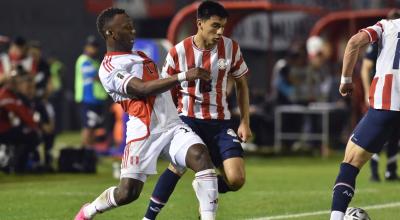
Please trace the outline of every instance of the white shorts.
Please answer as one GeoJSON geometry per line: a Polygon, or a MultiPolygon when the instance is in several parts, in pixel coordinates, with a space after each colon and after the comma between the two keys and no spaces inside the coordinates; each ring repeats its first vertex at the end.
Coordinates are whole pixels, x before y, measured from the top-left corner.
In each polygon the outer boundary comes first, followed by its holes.
{"type": "Polygon", "coordinates": [[[132,142],[125,147],[121,165],[121,174],[120,178],[130,178],[137,179],[143,182],[145,182],[147,175],[157,174],[156,168],[158,157],[161,155],[168,159],[175,168],[179,171],[183,171],[186,167],[185,161],[187,152],[190,147],[195,144],[204,144],[200,137],[192,131],[192,129],[182,122],[182,123],[171,128],[162,133],[151,134],[146,139],[132,142]]]}

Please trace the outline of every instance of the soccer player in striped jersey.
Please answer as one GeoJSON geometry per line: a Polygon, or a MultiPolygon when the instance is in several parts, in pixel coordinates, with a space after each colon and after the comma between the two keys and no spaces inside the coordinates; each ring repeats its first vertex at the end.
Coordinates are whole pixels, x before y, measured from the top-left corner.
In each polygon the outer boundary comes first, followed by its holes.
{"type": "Polygon", "coordinates": [[[185,124],[180,120],[173,103],[169,89],[181,82],[199,79],[206,80],[210,79],[209,73],[202,68],[192,68],[186,71],[167,78],[161,78],[155,63],[142,52],[131,50],[135,37],[135,31],[132,20],[122,9],[110,8],[103,11],[98,17],[97,21],[98,31],[106,41],[107,51],[99,70],[99,78],[106,91],[123,109],[130,116],[127,125],[127,144],[124,151],[121,168],[121,175],[119,185],[108,188],[98,197],[94,201],[83,206],[76,216],[74,220],[86,220],[93,219],[96,214],[130,203],[138,198],[148,175],[156,174],[157,157],[161,154],[168,158],[175,169],[180,170],[187,167],[195,171],[195,192],[200,203],[201,218],[205,220],[214,220],[216,215],[218,197],[217,180],[216,173],[206,147],[201,139],[185,124]]]}
{"type": "Polygon", "coordinates": [[[384,19],[372,26],[363,29],[358,33],[351,37],[346,47],[343,60],[342,76],[339,91],[343,97],[351,95],[353,89],[352,78],[352,74],[361,48],[370,43],[378,41],[382,44],[382,49],[377,59],[376,66],[376,71],[370,87],[369,96],[369,101],[370,107],[351,135],[346,147],[344,159],[340,166],[340,170],[333,188],[333,195],[330,220],[343,220],[345,212],[355,192],[355,184],[357,175],[364,164],[372,157],[373,153],[379,152],[385,143],[395,131],[399,129],[400,121],[400,89],[399,63],[400,61],[400,19],[390,20],[384,19]]]}
{"type": "MultiPolygon", "coordinates": [[[[242,147],[240,141],[247,141],[252,135],[249,124],[249,94],[246,76],[248,69],[241,53],[239,45],[233,40],[223,36],[223,32],[228,16],[226,9],[219,3],[212,1],[204,1],[199,6],[197,12],[197,31],[196,35],[188,37],[173,47],[169,52],[162,70],[163,77],[170,77],[194,67],[201,67],[209,71],[212,79],[208,81],[199,80],[181,83],[172,93],[177,103],[177,110],[182,120],[194,130],[202,139],[206,143],[215,166],[220,168],[221,173],[218,177],[218,187],[219,193],[239,190],[245,182],[245,172],[242,147]],[[236,133],[232,126],[231,117],[226,99],[228,77],[232,77],[235,81],[240,113],[240,124],[236,133]]],[[[170,166],[160,177],[152,194],[144,219],[154,219],[168,200],[182,174],[170,166]]]]}

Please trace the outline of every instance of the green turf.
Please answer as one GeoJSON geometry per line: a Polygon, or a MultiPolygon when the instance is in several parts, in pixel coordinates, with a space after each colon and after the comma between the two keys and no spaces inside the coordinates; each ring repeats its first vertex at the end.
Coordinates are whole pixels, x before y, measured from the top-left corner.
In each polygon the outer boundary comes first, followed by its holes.
{"type": "MultiPolygon", "coordinates": [[[[330,205],[332,185],[337,173],[338,167],[341,157],[337,156],[329,159],[324,159],[308,157],[246,157],[247,182],[243,189],[237,192],[221,195],[218,215],[218,219],[243,219],[328,210],[330,205]]],[[[111,159],[102,159],[99,165],[98,173],[94,175],[77,175],[67,174],[12,176],[0,174],[0,220],[71,220],[82,204],[92,200],[106,188],[117,183],[112,177],[111,159]]],[[[372,205],[396,202],[400,202],[400,183],[372,183],[368,181],[369,169],[364,169],[358,178],[356,195],[351,205],[361,207],[372,205]]],[[[188,172],[178,186],[163,212],[159,215],[159,219],[197,219],[197,201],[191,187],[192,172],[188,172]]],[[[157,177],[151,177],[146,184],[140,199],[131,204],[97,216],[98,220],[107,220],[142,219],[149,197],[157,177]]],[[[399,207],[367,210],[373,220],[392,220],[400,219],[399,207]]],[[[328,219],[328,214],[323,215],[311,216],[296,219],[309,220],[328,219]]],[[[160,161],[158,168],[160,172],[166,167],[167,163],[160,161]]]]}

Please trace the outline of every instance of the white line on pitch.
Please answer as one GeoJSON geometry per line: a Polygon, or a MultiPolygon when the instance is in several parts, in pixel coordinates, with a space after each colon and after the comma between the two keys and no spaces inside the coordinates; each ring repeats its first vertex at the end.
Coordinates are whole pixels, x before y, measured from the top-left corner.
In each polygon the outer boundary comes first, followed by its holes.
{"type": "MultiPolygon", "coordinates": [[[[272,220],[285,219],[298,218],[303,217],[321,215],[328,214],[331,212],[329,211],[317,211],[313,212],[310,212],[294,214],[282,215],[267,217],[255,218],[250,219],[252,220],[272,220]]],[[[400,206],[400,202],[392,202],[394,203],[389,203],[373,205],[369,206],[361,207],[364,209],[368,211],[368,210],[386,208],[398,207],[400,206]]]]}

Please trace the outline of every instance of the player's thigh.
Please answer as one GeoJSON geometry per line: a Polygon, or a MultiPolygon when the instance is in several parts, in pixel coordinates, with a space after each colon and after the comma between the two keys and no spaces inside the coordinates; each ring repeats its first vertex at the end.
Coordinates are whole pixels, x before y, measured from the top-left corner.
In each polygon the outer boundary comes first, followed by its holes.
{"type": "Polygon", "coordinates": [[[349,140],[346,147],[345,154],[343,162],[346,163],[348,163],[360,169],[361,169],[364,164],[372,157],[373,153],[371,153],[367,151],[363,148],[353,142],[354,141],[349,140]]]}
{"type": "MultiPolygon", "coordinates": [[[[243,150],[241,144],[235,131],[229,126],[221,126],[221,128],[218,133],[215,137],[215,145],[209,147],[212,148],[217,148],[217,150],[212,149],[212,157],[213,161],[217,167],[225,166],[225,161],[235,161],[240,160],[239,157],[242,161],[243,159],[243,150]],[[233,158],[237,158],[233,160],[228,160],[233,158]],[[218,156],[213,154],[218,153],[218,156]]],[[[231,162],[228,163],[231,164],[236,164],[235,162],[231,163],[231,162]]]]}
{"type": "Polygon", "coordinates": [[[102,106],[82,103],[81,106],[81,117],[83,125],[83,127],[91,129],[102,127],[104,119],[103,118],[103,111],[102,106]]]}
{"type": "Polygon", "coordinates": [[[207,153],[208,157],[208,152],[202,139],[195,133],[193,131],[190,127],[183,123],[176,126],[172,129],[170,129],[174,131],[172,139],[168,149],[168,155],[170,159],[171,164],[177,169],[181,172],[184,171],[184,168],[187,167],[187,157],[189,149],[194,146],[201,145],[202,152],[207,153]]]}
{"type": "Polygon", "coordinates": [[[138,179],[144,182],[146,179],[142,179],[143,175],[139,175],[137,174],[152,175],[157,173],[156,168],[158,158],[162,150],[165,146],[167,141],[169,141],[168,137],[165,137],[161,134],[151,134],[150,136],[142,140],[133,141],[127,144],[127,146],[125,147],[121,165],[121,179],[124,178],[138,179]]]}
{"type": "Polygon", "coordinates": [[[395,131],[399,122],[399,112],[371,109],[369,109],[368,111],[361,120],[356,127],[347,144],[344,162],[349,163],[359,168],[360,168],[369,160],[373,153],[377,153],[381,151],[382,148],[386,141],[388,141],[391,136],[395,131]]]}
{"type": "MultiPolygon", "coordinates": [[[[378,110],[370,108],[364,116],[360,121],[354,130],[350,138],[351,142],[367,151],[371,153],[376,153],[380,152],[383,146],[389,139],[394,132],[400,122],[400,116],[398,112],[382,110],[378,110]]],[[[351,150],[355,147],[350,147],[351,150]]],[[[349,142],[350,146],[353,145],[349,142]]]]}

